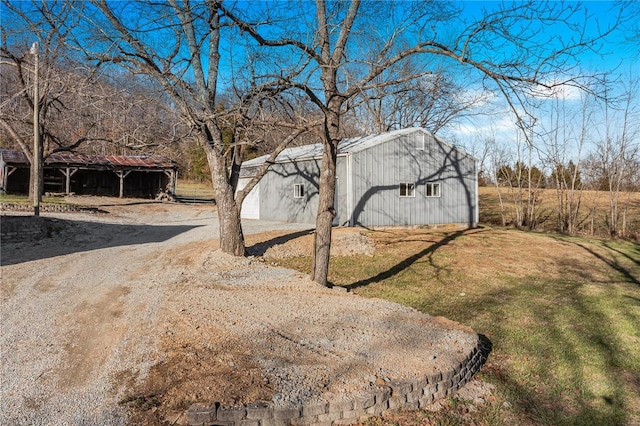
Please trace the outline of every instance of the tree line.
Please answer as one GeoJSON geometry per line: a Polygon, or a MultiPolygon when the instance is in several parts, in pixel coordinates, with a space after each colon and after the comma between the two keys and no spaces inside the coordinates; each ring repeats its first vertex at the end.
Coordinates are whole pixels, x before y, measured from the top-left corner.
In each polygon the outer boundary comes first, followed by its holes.
{"type": "MultiPolygon", "coordinates": [[[[323,149],[312,279],[326,286],[329,264],[338,142],[347,137],[418,125],[438,134],[482,111],[481,105],[490,97],[500,96],[522,128],[529,161],[511,163],[516,170],[497,172],[508,163],[497,154],[502,148],[486,143],[482,157],[486,172],[497,181],[523,183],[531,190],[534,179],[532,150],[536,149],[538,135],[553,135],[561,145],[560,125],[545,132],[523,124],[535,118],[535,100],[540,92],[570,86],[592,94],[601,77],[574,67],[581,53],[597,51],[618,26],[624,23],[624,8],[616,11],[621,19],[587,37],[585,30],[590,23],[578,5],[535,1],[493,5],[475,16],[463,13],[464,3],[388,1],[382,9],[377,1],[226,2],[221,0],[108,2],[103,0],[22,2],[4,1],[1,51],[2,83],[1,143],[16,144],[31,157],[30,134],[34,104],[40,106],[40,132],[45,154],[57,151],[168,153],[209,173],[219,211],[221,250],[240,257],[246,252],[240,217],[242,202],[280,152],[289,145],[321,142],[323,149]],[[270,156],[261,170],[243,190],[236,192],[241,162],[260,153],[270,156]],[[32,41],[38,41],[42,58],[40,99],[33,99],[33,54],[28,51],[32,41]],[[566,35],[559,44],[555,35],[542,30],[549,25],[566,35]]],[[[563,160],[568,170],[558,170],[564,178],[572,176],[571,165],[563,160]]],[[[613,176],[608,184],[622,189],[622,181],[613,176]]]]}

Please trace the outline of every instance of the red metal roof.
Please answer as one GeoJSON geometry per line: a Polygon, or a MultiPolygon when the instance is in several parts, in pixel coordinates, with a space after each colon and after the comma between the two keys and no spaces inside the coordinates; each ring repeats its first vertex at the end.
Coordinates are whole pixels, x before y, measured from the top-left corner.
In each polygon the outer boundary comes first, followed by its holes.
{"type": "MultiPolygon", "coordinates": [[[[134,156],[110,156],[77,154],[65,152],[63,153],[51,153],[45,160],[45,165],[58,165],[83,166],[89,167],[94,166],[117,169],[125,168],[154,169],[174,169],[178,167],[176,163],[164,157],[134,156]]],[[[0,149],[0,155],[5,163],[14,164],[30,164],[26,156],[22,151],[14,150],[0,149]]]]}
{"type": "Polygon", "coordinates": [[[0,149],[0,156],[5,163],[16,164],[29,164],[26,155],[22,151],[14,150],[0,149]]]}

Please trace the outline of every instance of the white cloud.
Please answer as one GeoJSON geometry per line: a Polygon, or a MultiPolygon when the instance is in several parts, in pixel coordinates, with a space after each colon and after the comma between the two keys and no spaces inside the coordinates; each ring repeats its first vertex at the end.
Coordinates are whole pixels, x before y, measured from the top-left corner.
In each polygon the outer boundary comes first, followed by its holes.
{"type": "Polygon", "coordinates": [[[518,131],[513,114],[508,112],[488,116],[478,116],[464,122],[460,122],[448,129],[448,132],[453,138],[462,140],[470,138],[476,139],[495,138],[496,140],[509,141],[516,140],[518,131]]]}
{"type": "Polygon", "coordinates": [[[544,83],[544,86],[540,86],[534,96],[540,99],[551,99],[574,100],[579,100],[581,97],[581,90],[574,85],[557,81],[551,81],[544,83]]]}

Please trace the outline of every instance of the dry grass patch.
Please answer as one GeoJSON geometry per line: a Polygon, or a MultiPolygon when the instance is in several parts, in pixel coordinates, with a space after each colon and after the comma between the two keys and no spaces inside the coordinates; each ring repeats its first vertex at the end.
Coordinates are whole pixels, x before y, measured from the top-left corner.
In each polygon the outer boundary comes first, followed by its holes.
{"type": "Polygon", "coordinates": [[[192,181],[178,180],[176,187],[176,195],[179,196],[189,198],[214,198],[214,191],[211,182],[202,182],[192,181]]]}
{"type": "MultiPolygon", "coordinates": [[[[15,204],[26,204],[33,205],[33,201],[30,201],[27,195],[15,194],[0,194],[0,203],[15,204]]],[[[68,204],[64,196],[43,196],[41,200],[43,204],[68,204]]]]}
{"type": "MultiPolygon", "coordinates": [[[[585,191],[581,195],[581,206],[579,216],[578,232],[585,235],[608,236],[609,193],[605,191],[585,191]]],[[[640,192],[621,192],[618,205],[619,211],[619,225],[621,229],[624,221],[626,229],[626,235],[636,238],[640,238],[640,192]]],[[[551,231],[557,229],[557,214],[558,208],[557,193],[556,189],[538,189],[537,193],[538,203],[537,207],[538,229],[551,231]]],[[[497,189],[493,187],[479,187],[480,222],[498,225],[502,225],[501,207],[497,189]]],[[[515,218],[515,205],[508,187],[499,188],[503,203],[507,224],[511,224],[515,218]]]]}

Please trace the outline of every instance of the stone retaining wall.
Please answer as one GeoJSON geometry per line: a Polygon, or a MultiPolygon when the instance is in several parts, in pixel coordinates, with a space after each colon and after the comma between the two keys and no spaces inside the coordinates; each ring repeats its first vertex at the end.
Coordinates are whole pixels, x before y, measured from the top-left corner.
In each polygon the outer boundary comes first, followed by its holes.
{"type": "MultiPolygon", "coordinates": [[[[69,204],[40,204],[40,212],[82,212],[89,213],[98,212],[100,209],[69,204]]],[[[25,204],[4,203],[0,203],[0,211],[33,212],[34,208],[33,205],[25,204]]]]}
{"type": "Polygon", "coordinates": [[[484,347],[480,338],[477,345],[457,367],[451,370],[424,377],[410,382],[392,382],[387,386],[379,386],[367,396],[344,401],[306,404],[291,408],[277,408],[268,403],[258,403],[240,407],[223,407],[217,403],[209,404],[197,403],[191,405],[186,415],[190,426],[261,426],[314,425],[321,426],[357,424],[371,417],[402,410],[412,411],[428,406],[437,400],[451,395],[464,386],[480,369],[486,360],[489,349],[484,347]]]}

